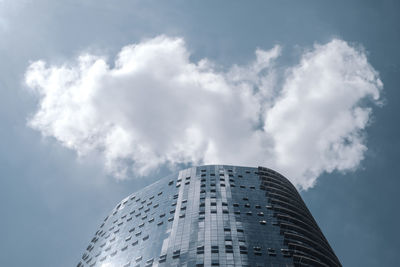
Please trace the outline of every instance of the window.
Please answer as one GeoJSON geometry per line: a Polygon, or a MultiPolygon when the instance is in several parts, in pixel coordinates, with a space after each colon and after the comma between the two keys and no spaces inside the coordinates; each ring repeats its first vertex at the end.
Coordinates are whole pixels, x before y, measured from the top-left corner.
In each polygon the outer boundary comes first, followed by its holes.
{"type": "Polygon", "coordinates": [[[219,261],[216,259],[212,259],[211,265],[214,266],[219,266],[219,261]]]}
{"type": "Polygon", "coordinates": [[[197,254],[204,254],[204,246],[198,246],[197,249],[197,254]]]}
{"type": "Polygon", "coordinates": [[[291,253],[289,249],[282,248],[281,251],[283,256],[286,257],[291,257],[291,253]]]}
{"type": "Polygon", "coordinates": [[[175,250],[173,253],[173,258],[177,258],[180,257],[180,250],[175,250]]]}
{"type": "Polygon", "coordinates": [[[218,246],[211,246],[211,253],[219,253],[219,250],[218,246]]]}
{"type": "Polygon", "coordinates": [[[154,259],[153,258],[148,260],[147,259],[145,267],[149,267],[153,265],[153,263],[154,259]]]}
{"type": "Polygon", "coordinates": [[[271,248],[268,248],[267,250],[269,255],[272,256],[276,256],[276,254],[275,249],[271,248]]]}
{"type": "Polygon", "coordinates": [[[161,263],[166,261],[167,256],[165,253],[163,256],[162,254],[159,258],[159,262],[161,263]]]}
{"type": "Polygon", "coordinates": [[[239,248],[240,250],[240,254],[248,254],[247,249],[247,247],[243,245],[242,244],[239,248]]]}
{"type": "Polygon", "coordinates": [[[225,245],[225,252],[228,253],[233,253],[233,246],[231,245],[225,245]]]}

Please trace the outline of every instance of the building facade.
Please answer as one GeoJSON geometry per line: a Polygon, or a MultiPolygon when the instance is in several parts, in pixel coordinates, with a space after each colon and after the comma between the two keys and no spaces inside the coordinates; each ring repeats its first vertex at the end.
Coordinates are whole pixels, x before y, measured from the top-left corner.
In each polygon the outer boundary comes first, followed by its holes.
{"type": "Polygon", "coordinates": [[[122,200],[104,220],[83,255],[77,267],[86,266],[254,266],[342,266],[295,188],[285,177],[270,169],[262,167],[257,168],[219,165],[208,165],[185,169],[176,174],[168,176],[122,200]]]}

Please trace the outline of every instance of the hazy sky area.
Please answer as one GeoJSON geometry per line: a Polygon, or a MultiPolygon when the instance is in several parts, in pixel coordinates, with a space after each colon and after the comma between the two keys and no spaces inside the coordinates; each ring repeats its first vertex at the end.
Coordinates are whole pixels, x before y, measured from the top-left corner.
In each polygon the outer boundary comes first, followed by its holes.
{"type": "Polygon", "coordinates": [[[0,266],[75,266],[101,221],[118,202],[128,195],[180,168],[201,164],[226,164],[270,167],[284,174],[299,188],[308,207],[344,266],[397,266],[400,246],[398,195],[400,186],[398,157],[400,129],[398,122],[400,93],[397,88],[400,81],[400,1],[208,1],[0,0],[0,209],[2,216],[0,222],[0,266]]]}

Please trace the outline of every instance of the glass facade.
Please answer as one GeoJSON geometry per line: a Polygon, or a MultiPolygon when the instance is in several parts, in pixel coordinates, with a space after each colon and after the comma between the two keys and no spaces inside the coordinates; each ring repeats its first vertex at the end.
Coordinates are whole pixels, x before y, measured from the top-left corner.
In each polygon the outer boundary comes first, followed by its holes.
{"type": "Polygon", "coordinates": [[[99,227],[83,255],[77,267],[86,266],[237,266],[340,266],[341,265],[294,186],[284,177],[271,169],[260,167],[256,168],[220,165],[208,165],[185,169],[176,174],[164,178],[121,201],[99,227]]]}

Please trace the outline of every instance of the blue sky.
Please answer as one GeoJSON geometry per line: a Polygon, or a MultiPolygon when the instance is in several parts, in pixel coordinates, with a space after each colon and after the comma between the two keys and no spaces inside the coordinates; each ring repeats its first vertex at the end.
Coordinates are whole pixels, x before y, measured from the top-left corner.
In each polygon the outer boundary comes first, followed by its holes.
{"type": "Polygon", "coordinates": [[[214,1],[119,1],[118,5],[105,0],[67,1],[17,1],[1,0],[0,5],[0,175],[1,245],[0,266],[70,266],[76,264],[100,222],[118,201],[127,195],[181,167],[202,163],[261,165],[275,168],[289,177],[302,191],[303,198],[344,266],[396,266],[400,237],[397,229],[400,222],[397,205],[399,186],[397,157],[399,148],[398,105],[400,20],[398,15],[400,6],[396,1],[336,1],[332,3],[320,1],[255,1],[250,4],[242,2],[214,1]]]}

